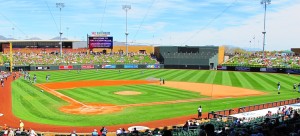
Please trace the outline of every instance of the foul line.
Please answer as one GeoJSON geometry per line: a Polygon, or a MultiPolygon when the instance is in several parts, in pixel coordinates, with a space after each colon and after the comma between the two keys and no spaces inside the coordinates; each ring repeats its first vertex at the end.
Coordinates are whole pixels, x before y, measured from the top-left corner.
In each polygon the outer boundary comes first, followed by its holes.
{"type": "Polygon", "coordinates": [[[57,90],[51,89],[41,84],[36,84],[36,86],[40,87],[40,88],[45,90],[46,91],[54,95],[55,96],[59,97],[60,98],[65,101],[69,102],[71,104],[80,104],[80,105],[88,107],[87,105],[72,98],[56,91],[57,90]],[[63,97],[67,98],[68,99],[63,99],[63,97]]]}

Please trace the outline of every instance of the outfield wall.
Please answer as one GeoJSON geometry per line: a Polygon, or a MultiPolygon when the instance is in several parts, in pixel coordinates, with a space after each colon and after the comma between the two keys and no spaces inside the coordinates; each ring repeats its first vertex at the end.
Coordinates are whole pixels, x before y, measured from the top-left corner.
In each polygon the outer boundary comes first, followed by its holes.
{"type": "MultiPolygon", "coordinates": [[[[85,65],[39,65],[21,66],[15,66],[13,67],[13,71],[17,71],[20,69],[22,69],[26,71],[38,71],[57,70],[75,70],[94,69],[159,69],[164,68],[164,65],[158,64],[100,64],[98,65],[89,64],[85,65]]],[[[8,71],[10,67],[7,67],[1,66],[1,70],[5,70],[8,71]]]]}
{"type": "Polygon", "coordinates": [[[217,69],[219,70],[236,71],[254,72],[258,72],[275,73],[285,73],[296,74],[300,74],[300,69],[292,68],[277,68],[261,67],[255,67],[239,66],[218,66],[217,69]]]}
{"type": "MultiPolygon", "coordinates": [[[[13,67],[13,71],[17,71],[20,69],[22,69],[26,71],[35,71],[56,70],[75,70],[82,69],[80,70],[87,69],[191,69],[206,70],[210,69],[210,67],[206,65],[173,65],[153,64],[105,64],[93,65],[87,64],[89,65],[41,65],[21,66],[15,66],[13,67]]],[[[300,69],[292,68],[277,68],[257,67],[237,66],[219,66],[218,65],[217,70],[234,71],[257,72],[276,73],[285,73],[296,74],[300,74],[300,69]]],[[[4,66],[0,66],[0,70],[3,71],[9,71],[9,67],[4,66]]]]}

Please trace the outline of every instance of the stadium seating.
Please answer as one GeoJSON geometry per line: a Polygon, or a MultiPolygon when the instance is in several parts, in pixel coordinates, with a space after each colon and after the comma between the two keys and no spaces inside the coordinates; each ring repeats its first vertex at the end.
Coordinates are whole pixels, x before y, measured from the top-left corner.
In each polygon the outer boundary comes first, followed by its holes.
{"type": "MultiPolygon", "coordinates": [[[[121,55],[117,53],[113,54],[90,53],[89,52],[88,54],[86,49],[64,49],[63,52],[63,57],[61,58],[59,54],[59,49],[55,48],[39,49],[38,49],[17,48],[13,50],[13,65],[19,66],[30,65],[58,65],[65,64],[69,65],[82,64],[159,64],[159,63],[156,59],[151,56],[144,54],[141,55],[137,53],[131,53],[131,55],[127,56],[121,55]]],[[[9,62],[10,61],[6,58],[9,58],[9,54],[1,54],[0,57],[0,63],[2,66],[5,62],[9,62]]]]}
{"type": "Polygon", "coordinates": [[[273,67],[292,68],[299,68],[300,66],[300,56],[293,54],[281,52],[265,52],[264,56],[262,53],[263,52],[254,52],[256,53],[241,54],[237,54],[233,57],[228,60],[228,61],[222,64],[225,66],[245,66],[264,67],[273,67]]]}

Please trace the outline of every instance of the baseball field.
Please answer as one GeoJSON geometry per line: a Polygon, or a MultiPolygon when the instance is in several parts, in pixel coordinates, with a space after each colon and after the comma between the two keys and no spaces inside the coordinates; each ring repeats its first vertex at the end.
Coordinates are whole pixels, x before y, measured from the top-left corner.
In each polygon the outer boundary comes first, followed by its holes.
{"type": "Polygon", "coordinates": [[[197,109],[200,104],[203,108],[204,112],[214,111],[281,100],[292,98],[298,98],[300,94],[292,88],[294,83],[298,84],[300,81],[300,77],[295,75],[264,73],[236,72],[199,70],[171,70],[161,69],[145,70],[137,69],[119,70],[114,69],[110,70],[103,70],[59,71],[52,71],[30,72],[31,78],[35,74],[37,77],[37,83],[33,84],[21,77],[12,83],[12,109],[14,116],[26,121],[40,124],[64,126],[111,126],[125,124],[131,124],[147,122],[154,122],[158,120],[165,120],[179,118],[183,116],[196,117],[197,109]],[[280,95],[277,94],[277,82],[281,83],[280,95]],[[160,83],[160,79],[165,79],[165,84],[160,83]],[[46,75],[50,75],[49,81],[46,81],[46,75]]]}

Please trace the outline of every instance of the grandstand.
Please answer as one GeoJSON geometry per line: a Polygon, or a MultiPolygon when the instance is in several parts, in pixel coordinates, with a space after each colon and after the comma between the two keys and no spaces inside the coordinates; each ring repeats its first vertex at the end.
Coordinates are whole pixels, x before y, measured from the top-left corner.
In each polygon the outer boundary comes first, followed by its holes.
{"type": "Polygon", "coordinates": [[[223,66],[244,66],[259,67],[278,68],[300,68],[300,56],[290,51],[275,51],[271,52],[265,52],[263,56],[262,52],[246,53],[241,54],[239,53],[234,56],[228,60],[229,61],[223,63],[223,66]]]}

